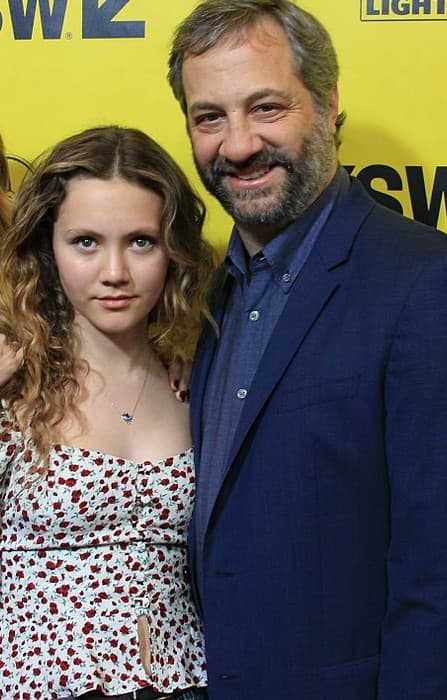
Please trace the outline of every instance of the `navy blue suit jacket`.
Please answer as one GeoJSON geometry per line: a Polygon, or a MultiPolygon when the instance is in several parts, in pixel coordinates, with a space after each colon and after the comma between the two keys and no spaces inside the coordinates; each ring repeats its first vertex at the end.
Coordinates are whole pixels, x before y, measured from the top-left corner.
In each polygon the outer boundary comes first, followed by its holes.
{"type": "MultiPolygon", "coordinates": [[[[203,551],[195,551],[194,520],[191,537],[191,561],[201,560],[203,597],[200,603],[205,624],[211,700],[445,700],[447,696],[447,239],[440,233],[402,217],[376,204],[354,180],[348,194],[338,203],[289,295],[290,299],[277,324],[246,399],[224,478],[216,481],[208,516],[203,551]]],[[[213,466],[200,463],[201,403],[217,338],[212,331],[204,334],[196,358],[191,389],[193,439],[197,455],[198,499],[202,499],[200,472],[213,466]]],[[[222,315],[229,278],[218,296],[217,321],[222,315]]]]}

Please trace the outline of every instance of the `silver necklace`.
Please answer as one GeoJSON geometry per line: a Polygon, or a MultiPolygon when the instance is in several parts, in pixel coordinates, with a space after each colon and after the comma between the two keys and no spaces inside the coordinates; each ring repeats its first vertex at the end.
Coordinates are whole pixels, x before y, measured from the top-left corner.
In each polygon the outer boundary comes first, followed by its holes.
{"type": "MultiPolygon", "coordinates": [[[[148,364],[146,371],[145,377],[142,385],[135,402],[132,412],[125,411],[119,414],[121,418],[126,424],[130,424],[132,422],[138,406],[147,382],[149,371],[149,366],[148,364]]],[[[112,402],[112,406],[116,408],[116,404],[112,402]]]]}

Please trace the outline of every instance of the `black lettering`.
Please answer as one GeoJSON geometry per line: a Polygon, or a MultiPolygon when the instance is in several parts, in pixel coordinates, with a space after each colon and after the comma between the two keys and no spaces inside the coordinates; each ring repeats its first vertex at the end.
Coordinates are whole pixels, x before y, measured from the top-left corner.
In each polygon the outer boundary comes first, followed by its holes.
{"type": "Polygon", "coordinates": [[[54,0],[53,12],[50,11],[49,0],[28,0],[26,12],[24,7],[23,0],[9,0],[9,6],[12,26],[15,39],[22,40],[28,40],[32,39],[33,31],[35,20],[37,2],[39,2],[39,6],[42,28],[43,39],[60,39],[66,12],[67,0],[54,0]]]}
{"type": "Polygon", "coordinates": [[[27,173],[32,171],[32,166],[28,161],[18,156],[7,154],[8,168],[8,173],[7,192],[12,195],[16,193],[19,187],[27,173]]]}
{"type": "Polygon", "coordinates": [[[447,207],[447,166],[440,166],[436,168],[430,204],[428,202],[427,193],[424,178],[422,166],[406,166],[406,171],[414,219],[434,227],[438,225],[442,201],[444,198],[444,203],[447,207]]]}
{"type": "Polygon", "coordinates": [[[420,9],[423,9],[423,14],[431,14],[431,0],[413,0],[413,6],[412,10],[413,14],[417,15],[420,14],[420,9]]]}
{"type": "Polygon", "coordinates": [[[114,20],[114,18],[123,8],[127,4],[129,0],[105,0],[99,7],[98,0],[83,0],[83,11],[82,30],[83,38],[89,39],[106,38],[144,38],[145,34],[145,21],[130,21],[114,20]]]}
{"type": "Polygon", "coordinates": [[[410,12],[410,6],[409,2],[401,2],[401,0],[392,0],[392,9],[395,14],[402,15],[408,15],[410,12]]]}
{"type": "Polygon", "coordinates": [[[380,15],[380,10],[375,7],[375,0],[367,0],[367,15],[380,15]]]}
{"type": "MultiPolygon", "coordinates": [[[[399,200],[385,193],[375,190],[372,186],[373,181],[376,179],[384,180],[387,185],[389,190],[394,191],[402,191],[403,187],[402,180],[398,172],[389,166],[381,164],[366,166],[357,175],[357,177],[374,199],[379,203],[399,213],[403,214],[403,208],[399,200]]],[[[350,174],[355,166],[348,166],[347,169],[350,174]]]]}

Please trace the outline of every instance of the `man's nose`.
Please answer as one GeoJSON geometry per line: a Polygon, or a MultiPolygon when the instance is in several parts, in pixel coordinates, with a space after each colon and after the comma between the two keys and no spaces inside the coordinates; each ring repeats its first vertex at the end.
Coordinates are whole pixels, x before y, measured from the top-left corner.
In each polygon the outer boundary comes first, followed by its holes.
{"type": "Polygon", "coordinates": [[[242,163],[263,149],[264,145],[262,137],[256,132],[248,120],[239,119],[233,121],[229,120],[226,126],[218,154],[231,162],[236,163],[242,163]]]}

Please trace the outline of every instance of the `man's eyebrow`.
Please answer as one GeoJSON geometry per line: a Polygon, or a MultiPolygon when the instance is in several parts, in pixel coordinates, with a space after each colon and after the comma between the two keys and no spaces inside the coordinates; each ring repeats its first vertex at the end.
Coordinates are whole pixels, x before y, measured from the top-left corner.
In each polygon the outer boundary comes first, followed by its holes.
{"type": "MultiPolygon", "coordinates": [[[[249,103],[254,102],[258,100],[276,98],[286,99],[288,96],[284,91],[273,88],[263,88],[247,95],[244,102],[249,103]]],[[[209,110],[212,111],[220,111],[221,109],[217,103],[209,101],[195,101],[190,107],[190,112],[203,111],[209,110]]]]}
{"type": "Polygon", "coordinates": [[[248,101],[256,101],[262,99],[276,98],[280,98],[284,99],[288,97],[287,93],[282,90],[275,88],[265,88],[257,91],[253,93],[248,97],[248,101]]]}
{"type": "Polygon", "coordinates": [[[200,111],[211,110],[211,111],[220,109],[216,104],[212,102],[202,101],[198,101],[193,103],[190,107],[189,111],[200,111]]]}

